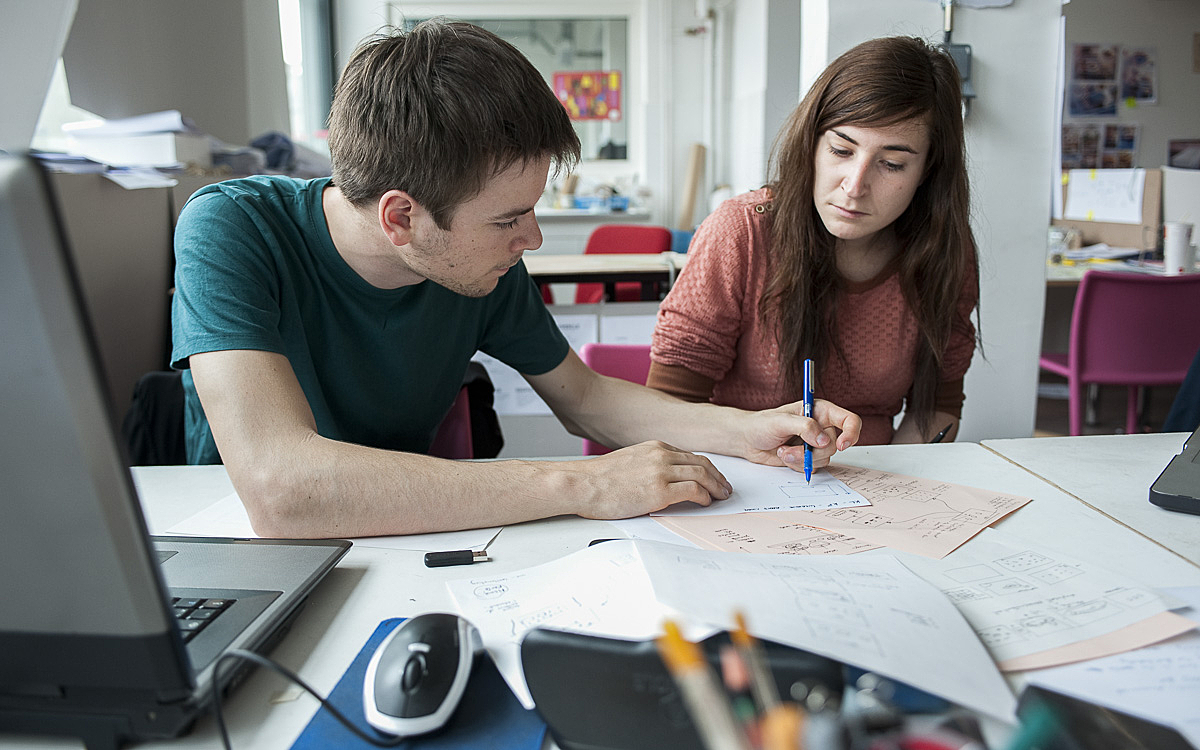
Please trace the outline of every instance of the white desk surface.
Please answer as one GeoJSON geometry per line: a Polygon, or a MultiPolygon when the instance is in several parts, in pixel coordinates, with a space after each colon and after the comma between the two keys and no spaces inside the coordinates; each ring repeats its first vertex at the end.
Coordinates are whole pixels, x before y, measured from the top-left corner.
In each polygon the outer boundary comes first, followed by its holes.
{"type": "Polygon", "coordinates": [[[1200,516],[1165,510],[1150,503],[1148,497],[1149,489],[1172,457],[1180,452],[1189,433],[1159,433],[1139,435],[1102,435],[1067,438],[1032,438],[983,441],[983,445],[1115,519],[1149,537],[1187,560],[1200,566],[1200,516]]]}
{"type": "MultiPolygon", "coordinates": [[[[1200,586],[1199,568],[979,444],[855,447],[842,455],[842,462],[1029,496],[1035,500],[997,524],[1001,529],[1085,560],[1106,565],[1155,586],[1200,586]]],[[[298,673],[324,695],[330,691],[380,620],[448,608],[451,602],[443,583],[472,575],[472,567],[424,568],[421,552],[354,546],[318,588],[288,634],[270,655],[298,673]]],[[[288,748],[316,711],[315,701],[292,690],[281,677],[261,669],[256,671],[227,699],[225,712],[235,748],[288,748]]],[[[146,467],[133,470],[152,533],[161,532],[228,494],[232,489],[223,467],[146,467]]],[[[489,575],[528,567],[582,549],[592,539],[619,535],[605,522],[566,517],[506,527],[490,547],[489,575]]],[[[147,743],[142,748],[213,748],[219,745],[212,720],[202,719],[193,733],[170,743],[147,743]]],[[[80,748],[80,742],[3,737],[0,747],[80,748]]]]}

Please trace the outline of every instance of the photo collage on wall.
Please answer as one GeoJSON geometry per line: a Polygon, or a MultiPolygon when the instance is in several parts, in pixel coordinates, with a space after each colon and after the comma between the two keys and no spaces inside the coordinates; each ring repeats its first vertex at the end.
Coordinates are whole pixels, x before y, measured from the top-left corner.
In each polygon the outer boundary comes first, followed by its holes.
{"type": "Polygon", "coordinates": [[[1062,131],[1062,169],[1129,168],[1134,167],[1141,125],[1128,122],[1095,122],[1092,118],[1117,116],[1119,107],[1130,108],[1157,103],[1157,54],[1155,49],[1146,47],[1125,47],[1115,44],[1074,44],[1069,67],[1070,75],[1066,90],[1066,113],[1068,118],[1088,118],[1089,122],[1065,122],[1062,131]]]}

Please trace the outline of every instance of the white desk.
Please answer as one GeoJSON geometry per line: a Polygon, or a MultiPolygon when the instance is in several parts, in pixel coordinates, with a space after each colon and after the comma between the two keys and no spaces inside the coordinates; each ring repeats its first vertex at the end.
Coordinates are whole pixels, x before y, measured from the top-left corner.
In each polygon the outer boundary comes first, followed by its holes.
{"type": "MultiPolygon", "coordinates": [[[[1085,560],[1118,569],[1148,584],[1159,586],[1200,585],[1200,567],[1133,531],[994,452],[974,443],[854,448],[843,454],[843,462],[992,489],[1033,497],[1033,501],[998,524],[1002,529],[1085,560]]],[[[330,691],[380,620],[450,607],[445,581],[470,576],[472,568],[424,568],[420,552],[354,546],[312,597],[290,632],[271,656],[298,673],[324,695],[330,691]]],[[[288,748],[316,711],[315,700],[298,695],[279,676],[258,669],[230,696],[225,711],[236,750],[288,748]]],[[[160,533],[232,491],[223,467],[156,467],[134,469],[151,531],[160,533]]],[[[494,560],[486,564],[488,574],[516,570],[556,558],[585,547],[591,539],[615,535],[610,524],[570,517],[517,525],[504,529],[489,549],[494,560]]],[[[204,719],[192,734],[168,743],[148,743],[143,748],[213,748],[218,746],[212,720],[204,719]]],[[[0,737],[0,748],[81,748],[80,742],[0,737]]],[[[1062,441],[1085,441],[1093,438],[1066,438],[1062,441]]]]}
{"type": "Polygon", "coordinates": [[[984,441],[983,445],[1188,560],[1200,566],[1200,516],[1164,510],[1150,503],[1148,499],[1149,488],[1173,456],[1180,452],[1189,433],[1158,433],[1132,436],[1116,435],[1090,436],[1071,438],[1033,438],[984,441]]]}
{"type": "Polygon", "coordinates": [[[588,282],[605,284],[608,299],[614,298],[616,282],[639,282],[642,286],[642,300],[656,300],[655,284],[660,284],[666,289],[670,288],[678,274],[686,264],[688,255],[669,251],[657,254],[621,253],[578,255],[528,253],[523,259],[530,277],[539,284],[577,283],[588,282]]]}

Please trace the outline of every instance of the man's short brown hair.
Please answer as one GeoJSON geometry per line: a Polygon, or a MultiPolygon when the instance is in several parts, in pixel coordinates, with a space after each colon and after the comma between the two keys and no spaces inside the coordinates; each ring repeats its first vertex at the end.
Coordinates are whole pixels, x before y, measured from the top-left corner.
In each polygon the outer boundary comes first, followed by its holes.
{"type": "Polygon", "coordinates": [[[489,31],[467,23],[433,20],[420,23],[410,30],[380,34],[367,39],[354,51],[336,87],[328,122],[334,182],[353,205],[365,207],[393,188],[405,191],[429,211],[440,228],[448,229],[455,207],[482,191],[488,179],[515,164],[550,157],[559,168],[572,166],[580,157],[580,144],[566,112],[535,67],[515,47],[489,31]]]}

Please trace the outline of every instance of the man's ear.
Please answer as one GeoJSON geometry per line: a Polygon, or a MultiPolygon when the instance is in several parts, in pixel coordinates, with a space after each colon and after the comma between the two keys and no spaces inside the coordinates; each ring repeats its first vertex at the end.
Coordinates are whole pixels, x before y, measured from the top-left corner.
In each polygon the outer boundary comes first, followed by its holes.
{"type": "Polygon", "coordinates": [[[390,190],[380,197],[378,204],[378,222],[391,243],[398,248],[411,243],[414,217],[423,211],[419,203],[406,192],[399,190],[390,190]]]}

